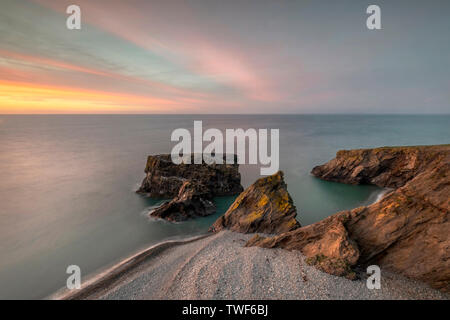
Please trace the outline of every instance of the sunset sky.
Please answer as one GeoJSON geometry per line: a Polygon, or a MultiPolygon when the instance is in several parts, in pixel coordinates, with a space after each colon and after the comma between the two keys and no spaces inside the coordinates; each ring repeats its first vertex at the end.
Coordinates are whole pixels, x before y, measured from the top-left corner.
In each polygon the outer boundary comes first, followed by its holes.
{"type": "Polygon", "coordinates": [[[267,1],[197,0],[193,1],[37,0],[0,0],[0,113],[344,113],[450,113],[450,1],[309,1],[277,0],[267,1]],[[366,28],[366,9],[371,3],[380,5],[382,12],[382,30],[372,31],[366,28]],[[67,30],[66,25],[66,7],[71,4],[80,5],[82,12],[82,30],[67,30]]]}

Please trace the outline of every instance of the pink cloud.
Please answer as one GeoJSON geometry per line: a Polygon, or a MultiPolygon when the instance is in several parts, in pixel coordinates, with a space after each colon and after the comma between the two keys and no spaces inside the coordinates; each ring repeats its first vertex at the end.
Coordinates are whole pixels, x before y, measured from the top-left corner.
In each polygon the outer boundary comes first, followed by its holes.
{"type": "MultiPolygon", "coordinates": [[[[258,72],[258,68],[252,62],[257,52],[245,52],[235,44],[227,44],[210,38],[207,30],[196,27],[197,18],[194,13],[181,3],[177,3],[177,9],[173,14],[167,16],[178,20],[176,26],[172,25],[157,14],[160,8],[154,7],[158,4],[138,1],[139,6],[129,2],[117,1],[99,2],[79,0],[78,4],[82,9],[82,15],[86,22],[147,50],[163,55],[167,59],[173,59],[174,63],[182,63],[184,67],[193,73],[235,89],[242,94],[244,99],[269,102],[281,99],[280,93],[275,91],[275,86],[272,82],[270,77],[262,72],[258,72]]],[[[64,14],[66,3],[47,0],[33,0],[36,2],[64,14]]],[[[68,5],[70,1],[66,1],[68,5]]]]}

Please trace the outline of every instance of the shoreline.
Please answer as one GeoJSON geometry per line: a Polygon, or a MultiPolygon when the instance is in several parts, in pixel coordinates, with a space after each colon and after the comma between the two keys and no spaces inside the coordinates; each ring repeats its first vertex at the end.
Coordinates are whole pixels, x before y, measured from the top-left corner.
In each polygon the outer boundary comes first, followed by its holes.
{"type": "MultiPolygon", "coordinates": [[[[113,290],[118,287],[125,278],[132,277],[139,272],[140,267],[145,267],[146,261],[156,258],[160,258],[164,253],[170,249],[181,247],[184,245],[195,243],[207,238],[213,237],[216,233],[208,233],[179,239],[167,240],[152,245],[120,260],[111,266],[92,273],[82,280],[82,288],[77,290],[69,290],[64,287],[44,299],[59,300],[72,300],[91,299],[96,296],[101,295],[113,290]]],[[[390,188],[384,188],[375,194],[375,196],[369,204],[373,204],[378,202],[394,189],[390,188]]],[[[225,232],[247,237],[253,236],[254,234],[245,234],[235,233],[231,231],[225,231],[225,232]]],[[[441,293],[427,286],[426,290],[436,291],[436,295],[441,293]]],[[[444,294],[439,298],[450,299],[450,296],[444,294]]],[[[426,284],[416,281],[419,286],[426,286],[426,284]]],[[[402,278],[400,275],[394,274],[392,276],[402,278]]],[[[407,281],[416,282],[413,280],[403,278],[407,281]]],[[[416,299],[421,299],[421,297],[413,297],[416,299]]],[[[291,252],[286,250],[281,250],[285,252],[291,252]]],[[[297,254],[302,255],[299,251],[297,254]]]]}
{"type": "Polygon", "coordinates": [[[138,252],[128,257],[123,259],[111,266],[87,276],[86,279],[82,279],[82,287],[79,289],[70,290],[66,288],[62,288],[44,299],[46,300],[74,300],[81,299],[94,293],[99,290],[103,290],[112,285],[122,276],[127,273],[132,273],[133,269],[137,267],[147,259],[157,255],[161,252],[175,246],[186,244],[212,236],[212,233],[208,233],[179,240],[168,240],[160,242],[138,252]]]}
{"type": "MultiPolygon", "coordinates": [[[[210,229],[216,233],[177,241],[163,242],[138,253],[87,281],[83,289],[59,295],[59,299],[316,299],[450,299],[445,293],[448,268],[441,258],[443,248],[448,240],[445,222],[448,202],[445,198],[448,168],[448,148],[431,147],[425,151],[416,147],[386,148],[337,151],[336,158],[311,170],[313,175],[324,180],[352,184],[371,184],[384,188],[375,194],[368,205],[335,214],[313,225],[301,228],[296,219],[297,212],[283,179],[283,172],[259,179],[242,193],[226,213],[217,220],[210,229]],[[383,267],[384,290],[371,291],[363,280],[366,276],[364,267],[369,261],[383,267]],[[427,214],[432,224],[437,225],[433,233],[434,242],[430,241],[423,222],[423,212],[427,214]],[[257,234],[274,234],[274,238],[262,237],[257,234]],[[426,265],[417,265],[417,261],[431,261],[426,265]],[[443,290],[439,292],[428,286],[443,290]],[[430,256],[430,250],[437,253],[430,256]]],[[[184,182],[180,193],[190,192],[170,202],[177,206],[190,206],[193,195],[184,182]]],[[[170,207],[162,216],[169,220],[181,218],[165,215],[189,212],[170,207]]],[[[156,172],[152,167],[158,167],[160,162],[149,156],[146,172],[156,172]]],[[[153,183],[148,175],[142,186],[153,183]]]]}
{"type": "Polygon", "coordinates": [[[242,234],[226,230],[218,233],[212,233],[180,241],[168,241],[155,245],[128,258],[88,280],[82,289],[72,292],[61,292],[50,297],[52,299],[74,300],[79,299],[109,299],[113,300],[132,299],[177,299],[186,300],[195,299],[199,300],[208,299],[219,300],[262,299],[370,299],[450,299],[448,295],[431,288],[425,284],[388,271],[382,271],[382,290],[367,290],[365,273],[359,273],[359,280],[350,280],[325,273],[306,263],[305,258],[300,251],[290,251],[282,249],[269,249],[243,246],[253,234],[242,234]]]}
{"type": "Polygon", "coordinates": [[[371,201],[367,204],[370,205],[377,203],[382,200],[385,196],[395,190],[392,188],[388,188],[387,187],[383,188],[378,193],[377,191],[376,196],[374,200],[375,201],[371,201]]]}

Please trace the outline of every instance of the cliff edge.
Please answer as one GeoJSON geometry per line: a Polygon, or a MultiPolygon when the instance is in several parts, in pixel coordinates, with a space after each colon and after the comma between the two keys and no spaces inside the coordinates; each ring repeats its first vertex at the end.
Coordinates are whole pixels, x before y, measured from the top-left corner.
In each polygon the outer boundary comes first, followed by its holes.
{"type": "Polygon", "coordinates": [[[450,223],[449,219],[450,205],[450,145],[434,146],[390,147],[344,151],[339,151],[334,159],[323,165],[314,168],[311,173],[321,179],[332,181],[356,184],[373,184],[384,187],[396,188],[374,204],[338,213],[317,223],[272,237],[267,238],[255,236],[246,245],[272,248],[277,247],[293,250],[300,250],[307,256],[310,263],[331,274],[353,277],[352,268],[356,265],[376,264],[384,268],[427,283],[436,288],[446,292],[450,292],[450,223]]]}

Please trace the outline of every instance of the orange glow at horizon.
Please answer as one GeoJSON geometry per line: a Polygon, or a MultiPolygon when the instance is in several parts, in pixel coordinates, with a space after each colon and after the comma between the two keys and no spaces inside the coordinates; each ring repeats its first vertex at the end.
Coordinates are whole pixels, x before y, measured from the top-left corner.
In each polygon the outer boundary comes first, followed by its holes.
{"type": "Polygon", "coordinates": [[[160,112],[169,113],[178,107],[176,102],[158,98],[146,97],[114,93],[82,89],[77,88],[55,87],[25,83],[5,81],[0,81],[0,113],[6,114],[41,113],[100,113],[105,112],[109,113],[114,112],[120,113],[127,112],[160,112]]]}

